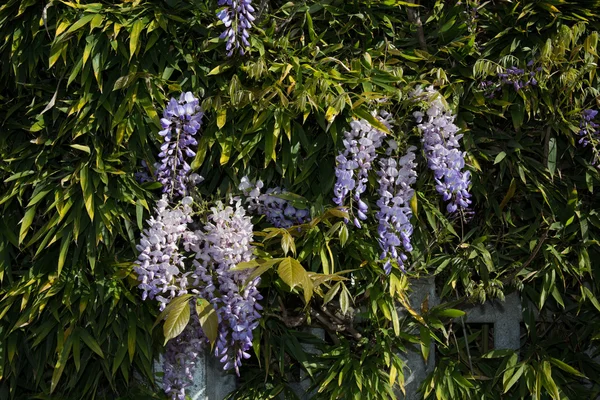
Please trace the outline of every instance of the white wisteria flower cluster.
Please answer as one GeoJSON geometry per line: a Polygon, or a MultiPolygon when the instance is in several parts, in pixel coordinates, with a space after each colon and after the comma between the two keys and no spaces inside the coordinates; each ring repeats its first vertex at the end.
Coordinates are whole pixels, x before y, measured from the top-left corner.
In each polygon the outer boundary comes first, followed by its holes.
{"type": "Polygon", "coordinates": [[[161,312],[173,298],[187,293],[189,272],[185,272],[184,256],[180,252],[179,243],[183,236],[189,235],[188,224],[192,222],[191,197],[184,197],[178,208],[170,208],[167,201],[168,196],[164,195],[156,204],[155,213],[147,222],[149,226],[143,231],[137,248],[140,252],[138,259],[138,264],[134,269],[140,282],[139,287],[143,292],[142,299],[155,299],[159,301],[159,305],[161,312]]]}

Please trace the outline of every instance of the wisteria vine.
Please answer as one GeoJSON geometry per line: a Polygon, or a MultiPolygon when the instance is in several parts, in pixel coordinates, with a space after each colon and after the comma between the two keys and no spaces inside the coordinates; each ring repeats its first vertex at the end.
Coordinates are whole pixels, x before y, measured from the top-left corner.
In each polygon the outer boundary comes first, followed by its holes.
{"type": "MultiPolygon", "coordinates": [[[[350,210],[355,226],[360,229],[362,221],[367,220],[369,208],[361,196],[367,189],[369,172],[373,169],[379,181],[376,217],[379,244],[382,251],[383,270],[387,274],[391,273],[392,261],[395,261],[400,269],[404,270],[408,255],[412,250],[411,237],[414,230],[411,221],[412,213],[410,203],[415,193],[412,186],[417,180],[416,146],[409,146],[402,157],[398,157],[398,143],[393,139],[385,140],[386,134],[371,125],[368,121],[361,119],[350,122],[351,130],[344,132],[343,149],[336,158],[336,164],[333,202],[343,209],[348,210],[347,200],[350,196],[354,203],[350,210]],[[381,147],[385,147],[385,155],[380,157],[378,152],[381,147]]],[[[436,184],[436,190],[447,203],[446,209],[450,214],[462,209],[465,213],[471,203],[469,190],[470,182],[470,171],[464,171],[465,166],[464,153],[460,149],[461,134],[456,133],[460,130],[454,123],[454,116],[442,100],[438,92],[430,87],[425,90],[419,88],[410,94],[414,100],[426,104],[425,112],[417,111],[413,113],[422,136],[423,151],[429,167],[433,172],[436,184]]],[[[392,128],[391,117],[387,112],[381,111],[375,115],[391,132],[392,128]]]]}
{"type": "MultiPolygon", "coordinates": [[[[148,227],[143,231],[137,248],[140,252],[135,269],[143,299],[157,299],[162,312],[174,298],[187,294],[192,294],[192,304],[200,299],[207,300],[217,313],[218,325],[215,354],[223,364],[225,370],[235,369],[238,374],[242,358],[248,358],[252,342],[252,332],[258,325],[261,296],[257,288],[259,277],[247,282],[251,270],[240,272],[230,270],[239,263],[254,258],[252,245],[253,225],[239,201],[233,207],[217,202],[208,215],[208,220],[201,229],[194,231],[190,228],[194,223],[193,199],[189,196],[190,188],[201,182],[203,178],[193,173],[187,159],[196,155],[192,148],[198,144],[194,137],[200,129],[203,115],[198,99],[189,92],[181,95],[179,101],[171,99],[166,107],[161,122],[163,129],[160,134],[164,139],[159,155],[160,161],[157,171],[157,179],[163,186],[163,197],[157,202],[154,215],[147,221],[148,227]]],[[[190,319],[183,332],[167,343],[163,365],[163,389],[174,399],[185,400],[185,389],[190,385],[197,357],[210,341],[193,307],[191,307],[190,319]]],[[[139,181],[147,181],[150,177],[140,173],[139,181]]]]}
{"type": "Polygon", "coordinates": [[[195,136],[200,128],[202,120],[204,114],[198,100],[190,91],[181,95],[179,101],[172,98],[165,109],[161,123],[163,129],[159,133],[164,139],[159,156],[161,162],[157,172],[157,179],[163,186],[163,192],[168,194],[171,198],[177,196],[186,196],[188,183],[191,176],[191,168],[185,157],[195,157],[193,148],[197,143],[195,136]]]}

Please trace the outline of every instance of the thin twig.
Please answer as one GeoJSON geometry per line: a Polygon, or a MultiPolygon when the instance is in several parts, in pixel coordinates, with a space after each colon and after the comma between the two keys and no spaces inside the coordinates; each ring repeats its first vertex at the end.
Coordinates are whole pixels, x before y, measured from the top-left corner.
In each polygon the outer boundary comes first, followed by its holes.
{"type": "MultiPolygon", "coordinates": [[[[466,329],[466,325],[464,321],[464,316],[461,316],[460,318],[463,330],[464,338],[465,342],[465,346],[467,353],[469,365],[469,367],[472,377],[474,374],[474,372],[472,364],[472,360],[469,347],[468,337],[468,333],[466,329]]],[[[458,291],[456,291],[456,294],[458,300],[459,298],[458,291]]]]}
{"type": "MultiPolygon", "coordinates": [[[[424,32],[422,23],[420,17],[419,13],[412,7],[407,8],[408,17],[410,22],[416,24],[417,36],[420,46],[422,50],[427,51],[427,49],[424,32]]],[[[408,3],[414,4],[418,4],[417,0],[408,0],[408,3]]]]}
{"type": "Polygon", "coordinates": [[[537,255],[543,244],[547,238],[548,234],[548,228],[542,235],[536,246],[526,261],[506,278],[502,280],[504,284],[506,284],[513,280],[518,272],[526,268],[534,259],[537,255]]]}

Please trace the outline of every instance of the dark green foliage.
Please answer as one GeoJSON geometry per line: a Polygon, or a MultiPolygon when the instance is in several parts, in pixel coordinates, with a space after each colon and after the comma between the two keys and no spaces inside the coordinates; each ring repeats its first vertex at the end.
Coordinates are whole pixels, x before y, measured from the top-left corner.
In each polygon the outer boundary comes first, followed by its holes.
{"type": "MultiPolygon", "coordinates": [[[[476,3],[347,0],[257,2],[257,21],[249,57],[226,59],[215,14],[216,2],[195,1],[115,2],[8,0],[0,9],[0,272],[0,397],[29,398],[149,398],[153,360],[164,339],[151,329],[156,317],[155,303],[140,301],[132,268],[137,238],[159,192],[157,184],[138,184],[134,178],[143,160],[152,165],[157,154],[159,113],[169,97],[187,89],[201,96],[207,116],[193,167],[207,179],[198,191],[208,197],[222,197],[236,187],[243,174],[262,178],[268,186],[283,186],[300,196],[293,199],[319,219],[299,230],[266,230],[258,236],[261,257],[283,259],[262,270],[265,316],[256,332],[255,357],[242,371],[241,389],[233,398],[264,399],[280,394],[293,399],[289,384],[303,372],[313,378],[318,398],[390,398],[396,382],[403,382],[401,352],[411,345],[427,354],[429,341],[438,347],[436,371],[424,385],[424,394],[432,398],[593,398],[600,390],[596,345],[600,334],[600,287],[594,276],[600,274],[598,169],[591,165],[592,150],[578,147],[576,135],[582,109],[600,107],[598,76],[598,1],[492,1],[481,5],[475,18],[465,7],[476,3]],[[380,107],[391,111],[398,126],[390,133],[403,144],[419,144],[408,93],[417,85],[435,84],[456,111],[473,180],[474,218],[469,222],[447,217],[422,156],[414,206],[414,244],[408,276],[395,269],[389,278],[382,273],[374,221],[361,231],[342,223],[343,214],[331,208],[335,160],[344,132],[353,116],[372,120],[369,111],[380,107]],[[525,323],[520,358],[510,352],[488,351],[484,328],[467,330],[470,349],[467,353],[459,310],[465,303],[495,298],[516,290],[522,293],[525,323]],[[507,85],[491,100],[478,85],[513,65],[523,68],[533,59],[538,85],[518,91],[507,85]],[[444,305],[409,309],[406,295],[413,277],[434,275],[444,305]],[[327,326],[327,340],[317,340],[300,327],[327,326]],[[315,345],[323,356],[306,354],[301,345],[315,345]],[[420,43],[416,15],[422,23],[424,43],[420,43]],[[399,301],[407,311],[395,312],[399,301]]],[[[376,200],[374,190],[367,196],[372,207],[376,200]]],[[[257,219],[258,230],[268,227],[257,219]]]]}

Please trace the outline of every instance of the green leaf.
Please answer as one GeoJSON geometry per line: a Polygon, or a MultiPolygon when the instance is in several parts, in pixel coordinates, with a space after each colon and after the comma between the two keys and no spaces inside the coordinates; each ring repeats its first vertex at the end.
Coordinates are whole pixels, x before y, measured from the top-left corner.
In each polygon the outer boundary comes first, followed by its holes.
{"type": "Polygon", "coordinates": [[[36,204],[44,198],[52,189],[45,189],[36,194],[29,202],[26,207],[30,207],[36,204]]]}
{"type": "Polygon", "coordinates": [[[524,371],[524,365],[522,365],[518,368],[517,368],[510,378],[511,379],[505,380],[504,379],[503,388],[503,393],[507,393],[511,388],[520,378],[524,371]]]}
{"type": "Polygon", "coordinates": [[[343,248],[346,243],[349,237],[349,234],[348,229],[346,224],[342,224],[342,226],[340,227],[339,234],[340,244],[343,248]]]}
{"type": "Polygon", "coordinates": [[[217,112],[217,126],[220,130],[221,129],[225,126],[227,118],[227,109],[223,107],[221,107],[217,112]]]}
{"type": "Polygon", "coordinates": [[[519,131],[523,123],[524,117],[524,108],[523,104],[519,103],[515,103],[511,108],[511,116],[513,124],[514,127],[517,132],[519,131]]]}
{"type": "MultiPolygon", "coordinates": [[[[163,327],[163,331],[165,340],[164,345],[170,340],[176,337],[184,330],[188,323],[190,318],[190,310],[189,297],[177,302],[172,300],[163,312],[166,312],[166,318],[163,327]]],[[[179,299],[183,298],[185,296],[181,296],[179,299]]]]}
{"type": "Polygon", "coordinates": [[[438,312],[437,315],[443,317],[457,318],[466,315],[464,311],[456,309],[445,309],[438,312]]]}
{"type": "Polygon", "coordinates": [[[425,326],[420,326],[420,341],[421,351],[424,359],[426,363],[430,352],[431,338],[429,331],[425,326]]]}
{"type": "Polygon", "coordinates": [[[137,19],[133,24],[131,32],[129,47],[130,54],[129,59],[130,61],[138,49],[139,37],[141,32],[145,24],[142,19],[137,19]]]}
{"type": "Polygon", "coordinates": [[[212,346],[213,346],[218,336],[218,317],[216,311],[213,306],[209,301],[201,298],[197,300],[196,309],[202,329],[212,346]]]}
{"type": "Polygon", "coordinates": [[[297,286],[302,286],[306,279],[307,275],[306,271],[298,261],[291,257],[286,257],[279,265],[278,270],[278,274],[285,283],[292,289],[297,286]]]}
{"type": "Polygon", "coordinates": [[[275,258],[267,260],[261,259],[255,259],[250,261],[238,263],[235,267],[230,270],[232,271],[239,271],[253,268],[262,267],[270,267],[280,262],[284,258],[275,258]]]}
{"type": "Polygon", "coordinates": [[[58,260],[57,275],[58,276],[60,276],[63,267],[65,263],[69,247],[73,243],[71,242],[72,238],[72,232],[69,232],[62,238],[60,251],[58,260]]]}
{"type": "Polygon", "coordinates": [[[69,27],[70,28],[66,31],[65,36],[83,27],[84,26],[93,19],[96,15],[97,14],[84,14],[79,20],[69,27]]]}
{"type": "Polygon", "coordinates": [[[365,120],[373,126],[383,132],[389,134],[390,132],[388,128],[378,119],[375,117],[368,111],[363,108],[357,108],[352,110],[352,113],[356,116],[365,120]]]}
{"type": "Polygon", "coordinates": [[[19,244],[21,244],[26,236],[27,232],[33,221],[35,215],[36,209],[35,205],[32,207],[28,208],[22,220],[21,221],[21,226],[19,236],[19,244]]]}
{"type": "Polygon", "coordinates": [[[74,144],[68,145],[73,148],[87,153],[87,154],[91,154],[91,151],[89,147],[85,145],[74,144]]]}
{"type": "Polygon", "coordinates": [[[92,185],[89,179],[89,170],[87,165],[82,167],[80,174],[80,182],[83,193],[85,207],[92,222],[94,218],[94,207],[93,196],[92,185]]]}
{"type": "Polygon", "coordinates": [[[71,351],[72,343],[72,338],[73,337],[69,336],[64,344],[57,361],[55,365],[51,380],[51,384],[50,393],[54,392],[59,382],[65,367],[71,351]]]}
{"type": "Polygon", "coordinates": [[[557,152],[557,146],[556,139],[553,137],[549,139],[548,144],[548,156],[547,167],[549,171],[551,176],[554,176],[555,170],[556,172],[557,152]]]}
{"type": "Polygon", "coordinates": [[[497,350],[493,350],[489,352],[482,355],[481,357],[484,358],[503,358],[510,355],[514,354],[514,350],[506,349],[499,349],[497,350]]]}
{"type": "Polygon", "coordinates": [[[562,361],[558,359],[550,357],[550,362],[559,368],[568,373],[582,378],[587,379],[587,377],[576,369],[562,361]]]}
{"type": "Polygon", "coordinates": [[[600,311],[600,304],[595,296],[587,287],[582,285],[581,288],[581,289],[585,295],[585,297],[589,298],[589,299],[597,310],[600,311]]]}
{"type": "Polygon", "coordinates": [[[223,65],[219,65],[211,70],[207,75],[208,76],[216,75],[220,74],[226,70],[232,65],[230,64],[221,64],[223,65]]]}
{"type": "Polygon", "coordinates": [[[6,183],[19,179],[23,177],[31,175],[35,173],[34,171],[30,170],[28,171],[27,171],[16,173],[12,175],[4,181],[6,183]]]}
{"type": "Polygon", "coordinates": [[[137,329],[136,320],[137,318],[134,312],[130,312],[128,315],[129,320],[128,323],[128,349],[129,359],[132,363],[134,358],[135,353],[136,343],[137,329]]]}
{"type": "Polygon", "coordinates": [[[86,345],[93,351],[102,358],[104,358],[103,352],[102,351],[97,341],[84,329],[79,329],[78,331],[79,335],[86,345]]]}
{"type": "Polygon", "coordinates": [[[557,387],[555,382],[552,377],[551,369],[551,365],[546,359],[542,363],[543,381],[543,385],[549,392],[553,399],[558,400],[561,398],[557,387]]]}
{"type": "Polygon", "coordinates": [[[339,291],[341,287],[341,282],[337,282],[326,294],[323,299],[323,303],[324,305],[330,302],[336,295],[339,291]]]}
{"type": "Polygon", "coordinates": [[[505,158],[507,154],[503,151],[499,153],[498,154],[495,158],[494,163],[494,165],[499,163],[505,158]]]}
{"type": "Polygon", "coordinates": [[[144,208],[140,200],[136,200],[136,220],[139,231],[143,229],[143,216],[144,208]]]}

